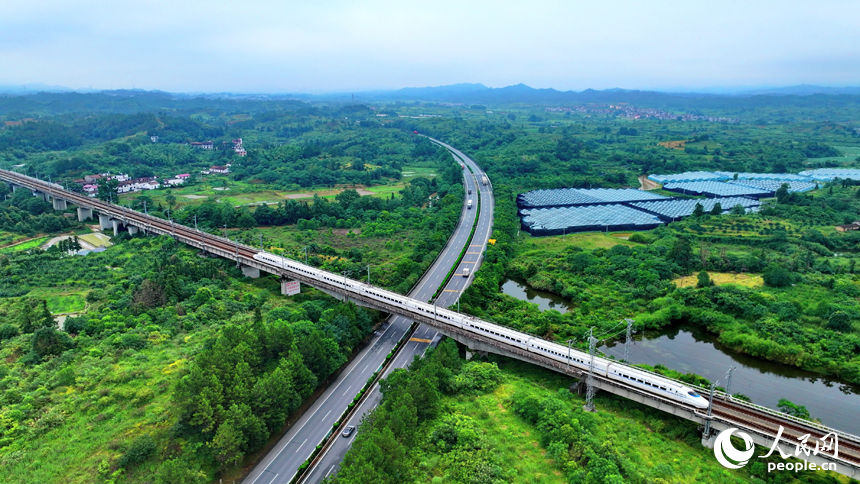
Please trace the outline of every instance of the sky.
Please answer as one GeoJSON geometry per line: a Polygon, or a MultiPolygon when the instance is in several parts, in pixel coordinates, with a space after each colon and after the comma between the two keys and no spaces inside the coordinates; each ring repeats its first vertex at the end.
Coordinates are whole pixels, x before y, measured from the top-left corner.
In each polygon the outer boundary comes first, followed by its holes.
{"type": "Polygon", "coordinates": [[[174,92],[324,93],[431,86],[473,82],[495,87],[524,83],[533,87],[573,90],[614,88],[672,90],[769,87],[797,85],[860,86],[860,3],[856,0],[717,0],[566,0],[562,1],[522,0],[343,1],[335,0],[151,1],[103,0],[0,0],[0,86],[39,83],[81,89],[156,89],[174,92]]]}

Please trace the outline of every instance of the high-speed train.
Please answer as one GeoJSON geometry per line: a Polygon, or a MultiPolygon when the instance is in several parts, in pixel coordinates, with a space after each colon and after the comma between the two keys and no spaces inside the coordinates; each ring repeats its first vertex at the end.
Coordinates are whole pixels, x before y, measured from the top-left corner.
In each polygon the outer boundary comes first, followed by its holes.
{"type": "MultiPolygon", "coordinates": [[[[352,289],[386,304],[397,305],[422,312],[443,322],[484,337],[501,341],[505,343],[586,371],[589,369],[590,356],[586,353],[521,333],[508,328],[483,321],[443,308],[438,308],[431,304],[421,302],[393,292],[353,280],[303,264],[294,260],[264,252],[258,252],[254,258],[279,268],[295,271],[318,280],[322,280],[332,285],[352,289]]],[[[708,401],[691,388],[677,382],[596,356],[594,362],[595,373],[603,377],[621,382],[643,391],[699,408],[707,408],[708,401]]]]}

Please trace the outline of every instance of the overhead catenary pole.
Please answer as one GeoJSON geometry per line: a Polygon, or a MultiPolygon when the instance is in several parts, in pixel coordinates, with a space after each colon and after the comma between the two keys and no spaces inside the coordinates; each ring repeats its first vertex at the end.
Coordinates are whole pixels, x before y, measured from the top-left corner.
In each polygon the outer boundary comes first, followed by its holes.
{"type": "Polygon", "coordinates": [[[575,341],[575,339],[571,339],[567,340],[568,349],[567,364],[568,368],[570,366],[571,354],[571,346],[575,341]]]}
{"type": "Polygon", "coordinates": [[[633,330],[632,329],[633,324],[635,321],[629,318],[624,318],[627,323],[626,336],[625,343],[624,362],[628,364],[630,360],[629,357],[629,352],[632,339],[633,330]]]}
{"type": "Polygon", "coordinates": [[[587,411],[591,412],[595,410],[593,399],[596,392],[594,385],[595,352],[597,339],[593,335],[593,331],[594,327],[592,327],[589,332],[589,353],[590,357],[589,366],[589,373],[587,378],[586,401],[584,408],[587,411]]]}
{"type": "Polygon", "coordinates": [[[705,419],[704,438],[708,438],[710,434],[710,427],[712,415],[713,398],[716,386],[720,383],[718,381],[711,384],[710,388],[708,409],[707,410],[707,418],[705,419]]]}
{"type": "Polygon", "coordinates": [[[727,381],[725,393],[726,393],[726,399],[729,400],[731,399],[731,391],[730,393],[731,387],[732,377],[733,371],[737,368],[734,366],[730,366],[730,367],[727,372],[726,377],[727,381]]]}

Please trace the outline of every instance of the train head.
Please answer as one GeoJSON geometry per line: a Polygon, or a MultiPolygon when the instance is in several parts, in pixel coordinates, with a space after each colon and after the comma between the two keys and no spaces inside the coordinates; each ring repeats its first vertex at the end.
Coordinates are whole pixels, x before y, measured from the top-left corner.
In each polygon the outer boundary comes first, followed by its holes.
{"type": "Polygon", "coordinates": [[[708,399],[701,395],[693,389],[685,386],[678,387],[684,394],[684,401],[697,408],[702,409],[706,409],[708,406],[708,399]]]}

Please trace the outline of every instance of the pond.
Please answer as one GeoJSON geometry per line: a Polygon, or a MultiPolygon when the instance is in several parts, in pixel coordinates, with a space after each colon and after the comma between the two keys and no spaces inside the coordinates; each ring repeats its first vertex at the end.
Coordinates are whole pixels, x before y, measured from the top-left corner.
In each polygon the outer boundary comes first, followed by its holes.
{"type": "Polygon", "coordinates": [[[570,307],[569,303],[560,296],[551,293],[530,288],[525,282],[518,279],[510,278],[505,280],[501,288],[503,293],[514,297],[521,300],[537,304],[541,310],[554,309],[562,313],[567,313],[570,307]]]}

